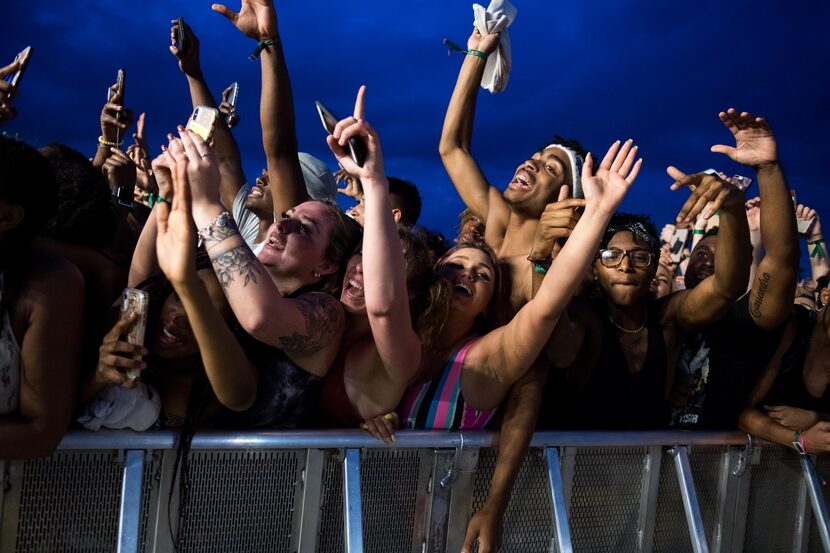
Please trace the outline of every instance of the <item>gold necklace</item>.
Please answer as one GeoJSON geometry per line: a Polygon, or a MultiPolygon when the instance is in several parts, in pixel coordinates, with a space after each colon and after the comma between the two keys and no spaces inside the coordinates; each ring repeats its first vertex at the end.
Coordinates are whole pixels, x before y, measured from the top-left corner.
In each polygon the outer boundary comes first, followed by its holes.
{"type": "Polygon", "coordinates": [[[623,327],[616,322],[609,312],[608,316],[611,323],[618,329],[626,333],[631,334],[637,334],[643,330],[647,322],[647,309],[644,314],[644,318],[643,322],[640,327],[634,330],[630,330],[623,327]]]}

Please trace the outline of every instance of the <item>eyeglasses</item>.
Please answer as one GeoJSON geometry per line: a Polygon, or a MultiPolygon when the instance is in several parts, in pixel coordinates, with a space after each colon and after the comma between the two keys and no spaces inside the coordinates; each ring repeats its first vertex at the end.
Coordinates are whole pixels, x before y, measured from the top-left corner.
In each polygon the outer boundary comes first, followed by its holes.
{"type": "Polygon", "coordinates": [[[647,250],[634,250],[604,249],[599,251],[599,258],[602,265],[608,268],[616,268],[621,264],[624,257],[628,256],[631,263],[635,268],[642,269],[647,268],[652,262],[655,256],[647,250]]]}

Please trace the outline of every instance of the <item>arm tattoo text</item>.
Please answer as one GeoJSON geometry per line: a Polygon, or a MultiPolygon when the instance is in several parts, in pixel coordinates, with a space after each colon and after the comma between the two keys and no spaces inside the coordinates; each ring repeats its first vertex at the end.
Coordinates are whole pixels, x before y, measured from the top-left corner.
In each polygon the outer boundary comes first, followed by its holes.
{"type": "Polygon", "coordinates": [[[759,318],[761,317],[761,308],[768,288],[771,275],[765,271],[759,279],[759,285],[757,293],[751,305],[751,313],[754,317],[759,318]]]}

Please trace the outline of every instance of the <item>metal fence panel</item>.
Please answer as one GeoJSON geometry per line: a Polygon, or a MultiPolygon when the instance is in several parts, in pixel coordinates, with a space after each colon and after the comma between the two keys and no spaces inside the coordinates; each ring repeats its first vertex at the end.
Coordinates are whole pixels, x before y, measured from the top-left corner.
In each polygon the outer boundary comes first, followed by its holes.
{"type": "MultiPolygon", "coordinates": [[[[72,551],[111,553],[116,550],[122,466],[117,453],[112,451],[59,452],[47,458],[11,463],[9,471],[10,478],[8,496],[16,496],[18,501],[17,522],[13,549],[3,549],[24,553],[61,553],[72,551]]],[[[4,534],[3,542],[10,538],[4,534]]],[[[5,516],[12,514],[6,509],[5,516]]]]}
{"type": "MultiPolygon", "coordinates": [[[[536,553],[553,552],[554,529],[552,519],[550,490],[548,483],[546,462],[540,449],[532,448],[524,460],[504,518],[504,529],[502,553],[536,553]]],[[[479,511],[486,499],[496,462],[497,449],[485,449],[480,452],[478,469],[473,490],[473,512],[479,511]]]]}
{"type": "Polygon", "coordinates": [[[420,552],[423,543],[425,500],[432,459],[431,452],[422,450],[388,449],[384,450],[365,450],[361,460],[361,482],[365,549],[368,553],[409,552],[420,552]]]}
{"type": "Polygon", "coordinates": [[[343,473],[342,469],[343,453],[335,450],[327,452],[327,458],[324,466],[321,498],[320,505],[321,512],[320,521],[320,531],[317,552],[322,553],[344,553],[344,520],[343,473]]]}
{"type": "MultiPolygon", "coordinates": [[[[825,456],[821,456],[817,458],[815,463],[818,474],[823,483],[822,490],[825,504],[830,505],[830,487],[826,482],[830,475],[830,460],[825,456]]],[[[817,525],[814,518],[810,518],[810,524],[809,553],[825,553],[817,528],[817,525]]],[[[807,509],[811,517],[813,517],[812,509],[807,509]]]]}
{"type": "MultiPolygon", "coordinates": [[[[190,484],[187,492],[188,500],[184,511],[185,523],[180,531],[181,552],[281,552],[290,553],[297,492],[300,484],[300,472],[304,464],[305,451],[278,450],[272,451],[190,451],[189,458],[190,484]]],[[[178,495],[178,484],[173,493],[178,495]]]]}
{"type": "Polygon", "coordinates": [[[579,448],[576,453],[572,485],[569,520],[571,527],[573,544],[576,551],[595,552],[636,552],[640,546],[638,535],[641,501],[648,449],[639,448],[579,448]]]}
{"type": "Polygon", "coordinates": [[[760,463],[752,466],[750,494],[744,544],[744,551],[748,553],[792,553],[794,548],[795,533],[799,503],[803,497],[801,493],[802,481],[802,472],[795,452],[776,446],[766,446],[761,448],[760,463]]]}

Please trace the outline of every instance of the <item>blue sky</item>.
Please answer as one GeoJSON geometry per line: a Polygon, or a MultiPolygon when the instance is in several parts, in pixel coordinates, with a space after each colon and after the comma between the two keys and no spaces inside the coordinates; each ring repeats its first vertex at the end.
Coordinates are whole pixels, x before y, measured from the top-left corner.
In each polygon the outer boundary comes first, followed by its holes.
{"type": "MultiPolygon", "coordinates": [[[[709,152],[710,145],[731,139],[716,114],[730,106],[768,117],[778,138],[783,164],[800,200],[819,209],[830,229],[830,183],[823,163],[828,157],[830,46],[830,8],[826,2],[712,1],[681,3],[652,0],[563,2],[517,1],[518,18],[510,30],[513,48],[513,69],[506,92],[495,95],[480,91],[473,151],[492,184],[503,189],[518,164],[555,134],[576,138],[597,154],[618,138],[636,138],[645,167],[622,209],[650,213],[659,225],[676,215],[686,194],[669,192],[665,166],[673,164],[689,172],[711,167],[751,176],[751,171],[709,152]]],[[[264,163],[258,121],[259,65],[246,59],[254,45],[204,1],[146,1],[139,3],[68,0],[33,4],[15,2],[6,7],[0,59],[9,60],[28,43],[35,49],[17,104],[20,117],[2,128],[36,145],[59,140],[92,155],[98,133],[98,112],[119,66],[127,69],[127,105],[146,113],[150,144],[157,149],[166,133],[185,121],[191,109],[186,83],[168,49],[169,20],[183,15],[200,38],[204,72],[216,96],[230,82],[239,80],[241,124],[235,130],[249,179],[257,175],[264,163]]],[[[451,234],[462,205],[443,169],[436,151],[443,117],[462,59],[440,44],[444,36],[463,45],[473,25],[471,3],[452,0],[339,2],[320,0],[311,2],[279,1],[276,6],[294,92],[300,148],[334,165],[312,102],[318,98],[338,114],[348,114],[360,83],[368,84],[367,118],[380,132],[389,174],[411,179],[420,187],[424,201],[422,224],[451,234]]]]}

